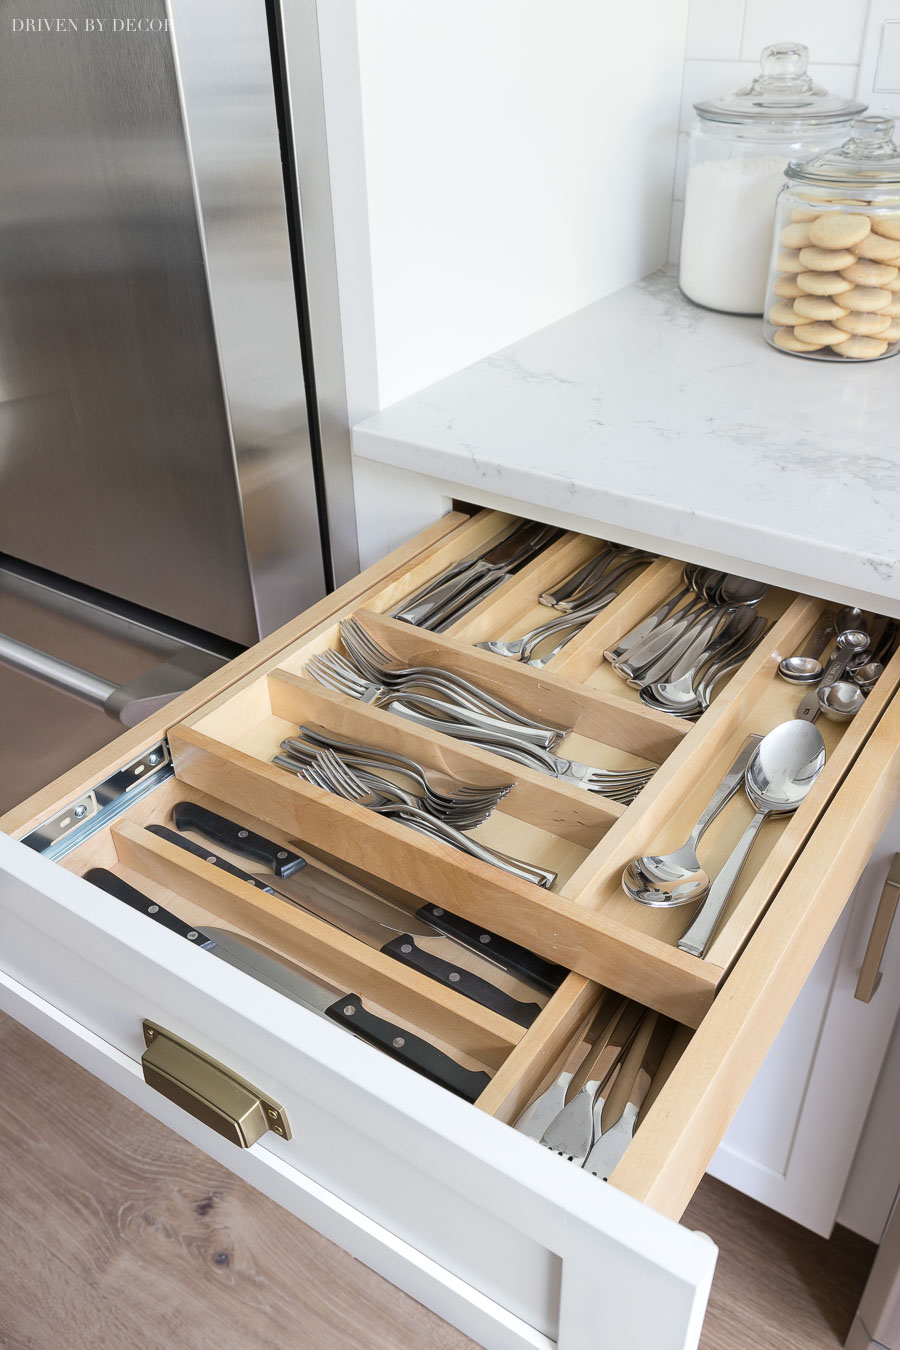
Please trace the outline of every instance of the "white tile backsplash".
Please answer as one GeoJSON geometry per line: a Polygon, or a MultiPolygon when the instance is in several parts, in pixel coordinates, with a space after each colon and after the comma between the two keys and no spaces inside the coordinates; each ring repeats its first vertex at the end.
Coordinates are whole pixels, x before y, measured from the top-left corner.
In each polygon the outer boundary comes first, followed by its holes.
{"type": "Polygon", "coordinates": [[[686,55],[688,59],[720,60],[740,58],[745,6],[745,0],[691,0],[688,24],[686,55]]]}
{"type": "Polygon", "coordinates": [[[680,131],[673,192],[675,207],[672,218],[670,261],[677,262],[686,164],[686,132],[695,119],[693,103],[726,94],[748,83],[758,71],[760,53],[765,46],[780,40],[800,40],[810,48],[810,73],[819,84],[845,97],[855,97],[869,0],[690,0],[684,79],[680,115],[680,131]]]}
{"type": "Polygon", "coordinates": [[[747,60],[757,60],[763,48],[770,43],[784,39],[801,41],[807,45],[814,60],[820,63],[859,64],[868,0],[747,0],[744,19],[740,56],[747,60]]]}

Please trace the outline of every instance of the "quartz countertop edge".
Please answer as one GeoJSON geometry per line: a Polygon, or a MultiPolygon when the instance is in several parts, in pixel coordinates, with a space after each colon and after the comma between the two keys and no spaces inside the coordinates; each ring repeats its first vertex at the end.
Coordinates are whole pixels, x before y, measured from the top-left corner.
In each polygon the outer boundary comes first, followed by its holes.
{"type": "Polygon", "coordinates": [[[854,364],[803,360],[775,351],[762,340],[762,320],[708,312],[685,300],[668,268],[593,304],[377,413],[353,428],[354,453],[449,484],[457,495],[490,505],[502,505],[611,539],[654,541],[659,550],[687,560],[715,561],[747,574],[900,616],[900,358],[854,364]]]}

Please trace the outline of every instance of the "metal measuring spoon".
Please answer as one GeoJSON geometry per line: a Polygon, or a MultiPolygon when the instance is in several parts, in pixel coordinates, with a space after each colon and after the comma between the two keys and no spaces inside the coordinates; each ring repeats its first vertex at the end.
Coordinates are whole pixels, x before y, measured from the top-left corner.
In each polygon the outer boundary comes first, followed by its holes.
{"type": "Polygon", "coordinates": [[[824,674],[824,669],[819,658],[827,645],[831,635],[834,631],[834,620],[830,615],[814,633],[804,653],[783,658],[778,667],[778,675],[790,682],[804,684],[818,683],[824,674]]]}
{"type": "Polygon", "coordinates": [[[854,654],[865,650],[868,645],[868,636],[863,630],[846,630],[839,633],[835,649],[825,669],[819,689],[811,688],[801,701],[795,713],[795,718],[813,722],[822,710],[819,701],[819,695],[822,690],[841,679],[854,654]]]}
{"type": "Polygon", "coordinates": [[[884,665],[877,660],[868,662],[856,668],[853,672],[853,680],[865,694],[869,693],[884,672],[884,665]]]}
{"type": "Polygon", "coordinates": [[[831,720],[839,722],[849,721],[860,711],[865,701],[865,694],[858,684],[848,681],[836,681],[835,683],[821,687],[818,692],[819,707],[822,713],[831,720]]]}
{"type": "Polygon", "coordinates": [[[696,847],[703,834],[722,809],[739,789],[746,769],[761,740],[759,735],[750,735],[698,820],[688,839],[681,847],[666,855],[647,855],[634,859],[625,869],[622,880],[623,889],[632,899],[651,907],[671,907],[698,901],[710,887],[710,879],[697,858],[696,847]]]}
{"type": "Polygon", "coordinates": [[[825,764],[825,746],[820,732],[807,721],[793,720],[781,724],[763,738],[752,755],[745,774],[745,791],[756,813],[713,883],[705,900],[677,945],[678,949],[700,957],[704,956],[761,826],[769,816],[790,814],[801,805],[825,764]]]}

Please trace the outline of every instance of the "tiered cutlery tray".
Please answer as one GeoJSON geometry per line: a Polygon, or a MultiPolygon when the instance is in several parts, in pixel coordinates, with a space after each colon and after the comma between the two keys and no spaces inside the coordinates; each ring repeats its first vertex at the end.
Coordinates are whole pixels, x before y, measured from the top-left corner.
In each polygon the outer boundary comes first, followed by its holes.
{"type": "MultiPolygon", "coordinates": [[[[804,691],[777,676],[779,660],[802,648],[826,607],[822,600],[770,590],[758,608],[771,623],[760,643],[716,692],[698,721],[685,721],[651,708],[613,671],[603,652],[682,587],[682,564],[663,558],[645,558],[609,603],[541,669],[486,651],[475,643],[521,636],[554,614],[538,598],[605,548],[597,539],[566,533],[442,632],[427,631],[390,616],[402,601],[452,565],[486,548],[512,518],[483,510],[418,554],[411,568],[362,590],[167,731],[175,776],[61,858],[63,867],[82,875],[92,867],[107,867],[197,929],[221,924],[263,944],[331,984],[355,992],[371,1010],[431,1042],[466,1067],[491,1077],[475,1104],[510,1125],[570,1061],[594,1017],[603,989],[624,995],[678,1023],[663,1075],[677,1074],[693,1034],[720,1037],[707,1018],[720,989],[801,855],[900,684],[900,654],[894,656],[853,721],[819,721],[828,762],[796,813],[765,826],[704,960],[677,949],[694,908],[654,909],[632,902],[621,889],[622,870],[635,855],[678,847],[749,734],[764,734],[792,716],[804,691]],[[405,966],[314,916],[226,874],[145,828],[169,822],[176,801],[195,801],[382,893],[410,911],[436,904],[571,971],[552,994],[536,991],[496,969],[496,985],[542,1005],[527,1028],[405,966]],[[343,652],[340,622],[352,616],[403,666],[428,665],[456,674],[533,718],[570,729],[557,752],[611,771],[660,766],[630,805],[586,790],[324,686],[306,671],[309,660],[324,651],[343,652]],[[324,790],[272,764],[282,742],[305,724],[361,744],[401,751],[425,769],[477,786],[513,785],[473,838],[557,874],[546,890],[324,790]]],[[[671,1179],[679,1159],[678,1097],[666,1165],[655,1166],[653,1135],[643,1145],[652,1164],[634,1170],[631,1148],[615,1179],[671,1214],[690,1193],[706,1144],[696,1146],[682,1184],[671,1179]],[[653,1188],[668,1170],[669,1188],[661,1200],[653,1188]]],[[[714,874],[749,822],[753,810],[741,793],[717,819],[702,842],[703,865],[714,874]]],[[[467,954],[448,942],[446,959],[467,965],[467,954]]],[[[740,1049],[738,1032],[728,1039],[722,1063],[740,1049]]]]}

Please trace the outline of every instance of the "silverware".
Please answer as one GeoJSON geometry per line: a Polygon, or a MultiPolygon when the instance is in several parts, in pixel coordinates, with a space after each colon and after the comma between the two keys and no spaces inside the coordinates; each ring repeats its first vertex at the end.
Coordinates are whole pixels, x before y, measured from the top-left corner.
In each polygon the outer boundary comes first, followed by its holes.
{"type": "Polygon", "coordinates": [[[620,594],[616,587],[625,577],[645,564],[645,558],[641,556],[627,560],[605,577],[606,590],[593,601],[545,623],[516,639],[507,641],[495,640],[481,642],[476,645],[495,654],[516,659],[538,666],[543,666],[594,617],[620,594]],[[554,647],[553,651],[541,659],[533,659],[538,649],[547,638],[564,631],[568,635],[554,647]]]}
{"type": "Polygon", "coordinates": [[[619,793],[630,800],[650,780],[657,767],[633,770],[604,770],[562,757],[535,747],[517,743],[511,738],[500,738],[476,728],[438,720],[421,713],[408,705],[388,704],[386,709],[419,725],[484,748],[496,754],[586,790],[615,797],[619,793]]]}
{"type": "Polygon", "coordinates": [[[719,659],[742,658],[756,646],[767,627],[767,620],[750,609],[742,608],[734,612],[711,640],[707,629],[701,632],[684,655],[670,671],[666,679],[643,684],[640,688],[640,699],[647,705],[666,712],[675,712],[681,715],[700,713],[705,708],[698,692],[702,677],[709,667],[719,659]]]}
{"type": "Polygon", "coordinates": [[[584,564],[563,581],[557,584],[556,590],[545,592],[539,596],[539,604],[555,608],[562,602],[575,596],[596,574],[599,569],[606,566],[618,553],[616,546],[607,546],[601,553],[584,564]]]}
{"type": "Polygon", "coordinates": [[[778,667],[778,674],[788,682],[804,684],[818,683],[824,674],[824,669],[819,659],[834,632],[834,616],[828,614],[813,635],[803,653],[783,658],[778,667]]]}
{"type": "Polygon", "coordinates": [[[401,822],[522,879],[547,888],[556,880],[556,872],[526,862],[479,843],[417,806],[414,799],[393,784],[365,772],[351,771],[332,751],[322,750],[314,763],[302,769],[297,774],[311,784],[381,814],[397,816],[401,822]]]}
{"type": "Polygon", "coordinates": [[[844,630],[838,635],[835,649],[825,669],[819,686],[810,688],[798,706],[794,717],[798,719],[813,722],[822,710],[819,701],[819,691],[840,680],[854,654],[866,650],[868,646],[868,636],[863,630],[844,630]]]}
{"type": "Polygon", "coordinates": [[[802,804],[825,764],[825,746],[819,731],[804,720],[793,720],[781,724],[765,736],[753,752],[744,775],[745,791],[756,813],[712,885],[698,912],[677,945],[679,949],[700,957],[704,956],[736,882],[761,827],[768,817],[790,814],[802,804]]]}
{"type": "Polygon", "coordinates": [[[458,563],[405,600],[391,614],[399,620],[422,627],[443,620],[476,591],[480,583],[489,584],[498,573],[510,575],[523,566],[537,553],[563,534],[562,529],[524,520],[484,553],[468,560],[462,566],[458,563]]]}
{"type": "Polygon", "coordinates": [[[539,1140],[540,1144],[580,1167],[590,1151],[593,1140],[595,1100],[618,1071],[624,1071],[624,1062],[629,1057],[645,1012],[641,1006],[624,1002],[615,1010],[566,1091],[566,1105],[550,1123],[539,1140]],[[613,1033],[621,1037],[619,1051],[600,1080],[585,1081],[585,1070],[593,1072],[613,1033]]]}
{"type": "Polygon", "coordinates": [[[632,899],[650,907],[672,907],[700,900],[709,891],[710,879],[698,860],[696,849],[705,832],[741,786],[748,765],[762,739],[759,735],[754,734],[747,737],[741,749],[701,814],[684,844],[666,855],[644,855],[631,861],[623,872],[622,887],[632,899]]]}
{"type": "Polygon", "coordinates": [[[640,1027],[638,1035],[619,1072],[614,1088],[601,1108],[599,1102],[595,1103],[595,1141],[583,1165],[584,1170],[604,1181],[608,1179],[624,1155],[637,1127],[645,1115],[644,1102],[639,1106],[630,1101],[642,1068],[650,1075],[651,1082],[643,1099],[650,1102],[653,1083],[657,1076],[674,1029],[672,1022],[649,1010],[640,1027]]]}
{"type": "Polygon", "coordinates": [[[358,995],[340,990],[319,977],[314,980],[290,962],[261,945],[223,929],[213,928],[203,931],[195,929],[113,873],[96,867],[85,874],[85,879],[153,920],[170,931],[269,986],[294,1002],[349,1029],[353,1034],[470,1102],[474,1102],[490,1081],[489,1074],[466,1069],[425,1040],[402,1027],[374,1015],[365,1008],[358,995]]]}
{"type": "Polygon", "coordinates": [[[473,828],[484,821],[511,789],[511,785],[503,785],[498,789],[481,790],[463,785],[453,794],[439,791],[417,762],[397,753],[349,742],[328,732],[301,725],[299,732],[303,740],[288,738],[280,744],[283,754],[275,757],[273,762],[293,772],[313,761],[320,750],[329,748],[352,767],[378,771],[388,769],[406,778],[422,791],[421,803],[425,809],[460,828],[473,828]]]}

